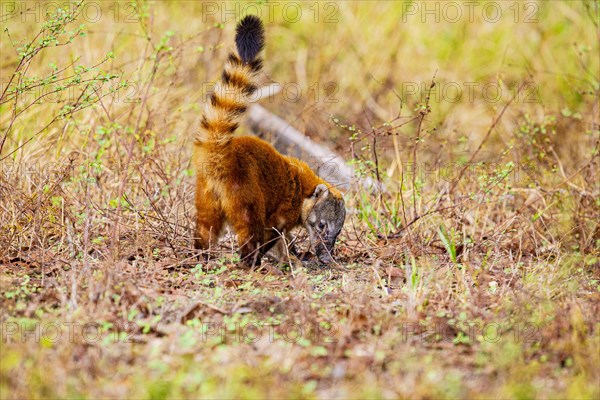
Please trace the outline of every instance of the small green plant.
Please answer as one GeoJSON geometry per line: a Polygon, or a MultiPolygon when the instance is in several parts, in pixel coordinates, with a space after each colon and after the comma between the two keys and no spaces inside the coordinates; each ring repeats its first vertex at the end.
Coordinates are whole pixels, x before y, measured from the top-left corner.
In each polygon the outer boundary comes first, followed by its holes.
{"type": "Polygon", "coordinates": [[[437,230],[438,236],[442,242],[444,247],[452,262],[455,264],[457,263],[457,249],[456,240],[457,236],[453,227],[448,234],[444,225],[440,225],[437,230]]]}

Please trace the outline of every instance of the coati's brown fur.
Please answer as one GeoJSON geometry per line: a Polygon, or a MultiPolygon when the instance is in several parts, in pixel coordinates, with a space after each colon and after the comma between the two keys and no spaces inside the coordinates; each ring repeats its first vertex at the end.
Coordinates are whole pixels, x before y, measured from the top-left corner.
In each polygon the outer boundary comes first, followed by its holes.
{"type": "Polygon", "coordinates": [[[293,227],[301,225],[306,227],[318,257],[323,262],[330,262],[334,244],[344,222],[345,216],[344,202],[341,193],[311,171],[307,164],[297,159],[281,155],[269,143],[252,136],[233,137],[233,133],[246,109],[247,99],[257,88],[251,81],[262,68],[262,60],[258,56],[264,45],[264,33],[262,22],[257,17],[247,16],[237,25],[236,38],[237,51],[230,54],[220,80],[211,95],[201,122],[201,129],[195,143],[194,162],[197,175],[195,203],[197,210],[196,248],[208,249],[211,244],[215,244],[225,224],[229,224],[237,234],[242,262],[249,266],[259,264],[262,257],[279,240],[280,234],[288,234],[293,227]]]}

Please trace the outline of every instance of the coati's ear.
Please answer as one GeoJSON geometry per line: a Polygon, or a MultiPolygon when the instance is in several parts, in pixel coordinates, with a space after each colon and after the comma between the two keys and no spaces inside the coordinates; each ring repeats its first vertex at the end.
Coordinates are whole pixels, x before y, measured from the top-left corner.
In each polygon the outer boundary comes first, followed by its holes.
{"type": "Polygon", "coordinates": [[[317,185],[313,194],[312,197],[316,199],[319,198],[325,198],[329,194],[329,190],[325,184],[321,184],[317,185]]]}

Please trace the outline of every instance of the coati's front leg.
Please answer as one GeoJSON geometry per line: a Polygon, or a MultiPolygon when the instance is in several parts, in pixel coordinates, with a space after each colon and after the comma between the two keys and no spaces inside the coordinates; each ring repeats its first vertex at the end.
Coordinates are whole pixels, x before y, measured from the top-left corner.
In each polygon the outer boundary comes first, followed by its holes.
{"type": "Polygon", "coordinates": [[[303,266],[301,261],[298,257],[298,254],[294,245],[290,245],[290,240],[289,235],[285,234],[283,237],[279,237],[277,241],[271,250],[271,253],[276,259],[279,263],[288,263],[294,266],[299,267],[303,266]]]}
{"type": "MultiPolygon", "coordinates": [[[[278,231],[274,229],[265,228],[262,235],[262,239],[255,242],[249,246],[250,251],[254,251],[245,255],[244,246],[241,246],[241,255],[242,261],[247,260],[249,265],[254,266],[259,265],[262,258],[270,251],[280,263],[290,263],[297,267],[302,265],[301,261],[297,258],[293,249],[288,249],[286,245],[287,239],[285,242],[278,231]]],[[[252,243],[252,241],[248,241],[248,243],[252,243]]]]}
{"type": "MultiPolygon", "coordinates": [[[[254,199],[247,199],[244,202],[234,201],[225,204],[225,211],[227,219],[236,233],[237,237],[241,263],[245,267],[252,267],[259,264],[262,256],[260,249],[261,244],[264,243],[264,217],[261,212],[260,204],[254,199]]],[[[229,197],[225,196],[225,198],[234,199],[235,197],[231,196],[229,197]]]]}
{"type": "Polygon", "coordinates": [[[242,264],[247,267],[253,267],[259,265],[263,256],[279,241],[279,234],[273,229],[265,224],[264,209],[261,202],[256,200],[252,201],[249,200],[243,204],[231,207],[227,212],[227,219],[232,225],[238,237],[239,251],[242,264]]]}

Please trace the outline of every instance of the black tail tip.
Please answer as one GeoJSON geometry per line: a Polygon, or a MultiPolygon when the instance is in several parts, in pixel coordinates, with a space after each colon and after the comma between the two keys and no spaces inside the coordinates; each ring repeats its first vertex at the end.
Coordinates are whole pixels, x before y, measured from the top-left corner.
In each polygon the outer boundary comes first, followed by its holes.
{"type": "Polygon", "coordinates": [[[264,30],[262,22],[258,17],[251,15],[246,15],[238,24],[236,30],[236,36],[235,41],[238,52],[243,62],[248,63],[253,61],[264,47],[264,30]]]}

